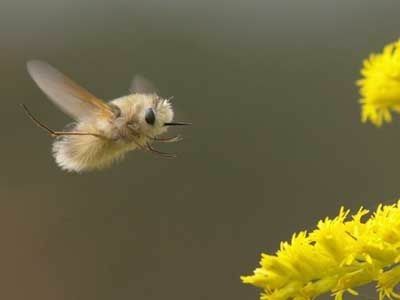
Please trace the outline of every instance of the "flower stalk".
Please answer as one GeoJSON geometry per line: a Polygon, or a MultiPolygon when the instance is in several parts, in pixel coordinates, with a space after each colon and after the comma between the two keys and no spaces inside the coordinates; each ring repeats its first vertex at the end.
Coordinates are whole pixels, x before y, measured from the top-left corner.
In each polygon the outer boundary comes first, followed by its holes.
{"type": "Polygon", "coordinates": [[[363,122],[369,121],[379,127],[385,122],[392,122],[392,112],[400,113],[400,40],[388,45],[383,49],[382,53],[372,54],[365,60],[361,72],[362,78],[356,82],[360,89],[361,101],[362,109],[361,118],[363,122]]]}
{"type": "Polygon", "coordinates": [[[255,270],[253,275],[240,277],[244,283],[253,285],[262,289],[261,300],[280,300],[291,299],[300,300],[313,299],[318,296],[327,293],[333,294],[336,300],[341,300],[345,292],[357,295],[356,288],[374,281],[380,299],[389,298],[400,298],[400,294],[395,293],[395,288],[400,282],[400,222],[400,200],[396,205],[379,205],[375,212],[370,215],[368,211],[362,208],[350,218],[350,211],[341,208],[337,217],[332,219],[328,218],[319,221],[316,229],[309,233],[305,231],[294,234],[290,242],[283,242],[275,255],[262,254],[260,267],[255,270]]]}

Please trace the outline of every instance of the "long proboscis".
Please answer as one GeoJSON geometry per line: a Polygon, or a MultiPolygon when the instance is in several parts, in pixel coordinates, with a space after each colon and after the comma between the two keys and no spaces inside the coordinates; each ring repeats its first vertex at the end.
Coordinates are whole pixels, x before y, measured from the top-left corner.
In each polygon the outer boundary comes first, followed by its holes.
{"type": "Polygon", "coordinates": [[[165,125],[163,126],[183,126],[192,125],[192,123],[184,122],[168,122],[163,124],[165,125]]]}

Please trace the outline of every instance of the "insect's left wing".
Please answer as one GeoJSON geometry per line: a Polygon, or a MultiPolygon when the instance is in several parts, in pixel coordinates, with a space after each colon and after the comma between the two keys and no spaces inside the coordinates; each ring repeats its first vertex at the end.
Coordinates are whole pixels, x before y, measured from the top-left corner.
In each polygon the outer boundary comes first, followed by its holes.
{"type": "Polygon", "coordinates": [[[93,95],[88,91],[60,72],[45,62],[36,60],[32,60],[27,63],[27,68],[30,75],[43,92],[47,95],[50,100],[55,104],[64,112],[76,120],[81,120],[89,118],[93,116],[98,116],[107,118],[111,118],[113,114],[112,108],[103,101],[93,95]]]}

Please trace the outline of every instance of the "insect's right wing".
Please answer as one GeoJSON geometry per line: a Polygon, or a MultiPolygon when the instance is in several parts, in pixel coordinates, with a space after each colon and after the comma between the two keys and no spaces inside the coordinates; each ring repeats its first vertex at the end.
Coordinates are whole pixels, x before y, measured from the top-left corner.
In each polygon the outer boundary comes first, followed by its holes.
{"type": "Polygon", "coordinates": [[[94,116],[106,118],[110,118],[113,116],[113,112],[109,105],[99,99],[54,68],[45,62],[41,61],[33,60],[27,63],[27,68],[29,73],[33,79],[40,88],[48,97],[55,104],[64,112],[76,120],[80,120],[87,119],[94,116]]]}
{"type": "Polygon", "coordinates": [[[129,91],[132,93],[141,94],[157,94],[157,90],[152,82],[140,75],[135,75],[133,79],[132,80],[129,91]]]}

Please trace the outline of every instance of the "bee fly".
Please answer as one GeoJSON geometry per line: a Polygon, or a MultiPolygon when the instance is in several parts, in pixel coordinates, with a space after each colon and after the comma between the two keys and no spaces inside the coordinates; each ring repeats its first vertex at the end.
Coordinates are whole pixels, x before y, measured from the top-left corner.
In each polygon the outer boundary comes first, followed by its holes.
{"type": "Polygon", "coordinates": [[[55,104],[65,113],[76,121],[63,131],[54,131],[33,116],[24,104],[22,105],[29,117],[40,127],[48,132],[55,139],[52,150],[56,162],[63,170],[78,172],[104,168],[109,166],[114,162],[122,159],[127,152],[137,149],[145,150],[164,157],[175,157],[175,155],[162,152],[152,148],[152,142],[176,142],[181,140],[180,136],[166,137],[158,137],[166,132],[169,126],[188,125],[190,123],[180,122],[172,122],[174,113],[169,99],[165,99],[157,95],[152,84],[142,77],[136,75],[131,84],[130,94],[108,102],[101,100],[45,62],[34,60],[27,63],[28,72],[39,87],[47,96],[55,104]]]}

